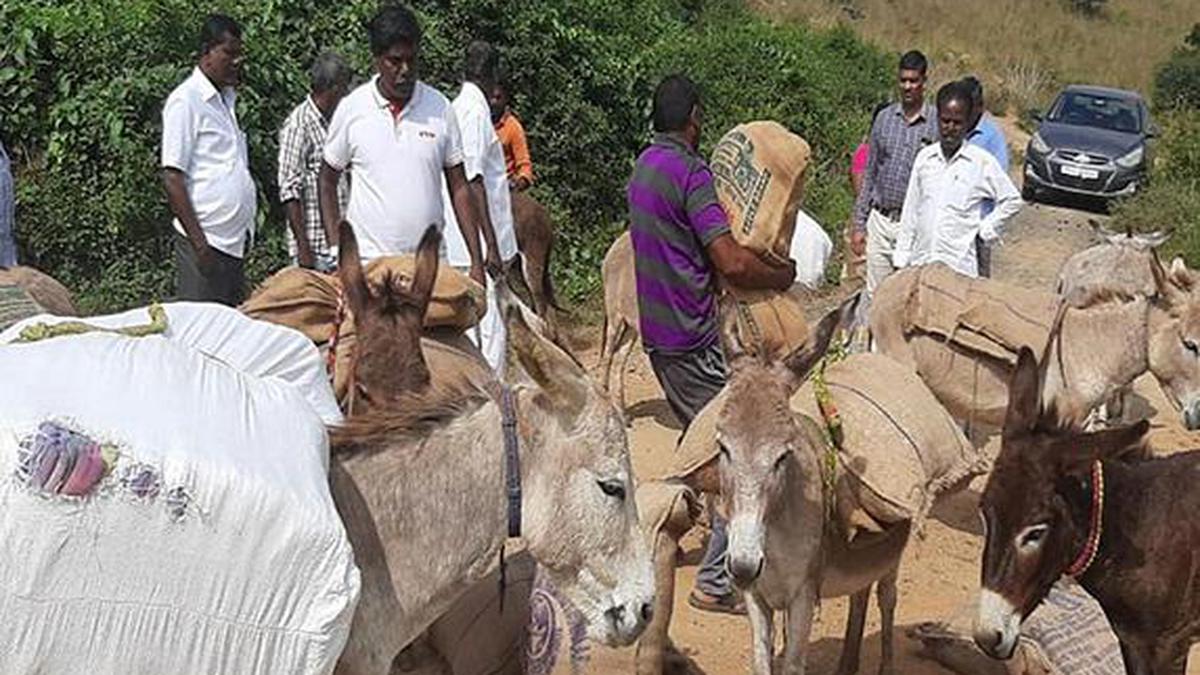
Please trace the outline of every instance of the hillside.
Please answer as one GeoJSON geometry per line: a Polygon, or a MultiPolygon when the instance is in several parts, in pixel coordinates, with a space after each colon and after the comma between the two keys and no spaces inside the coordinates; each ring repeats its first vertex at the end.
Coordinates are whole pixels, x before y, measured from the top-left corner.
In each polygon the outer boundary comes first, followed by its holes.
{"type": "Polygon", "coordinates": [[[1022,112],[1025,107],[1043,105],[1059,83],[1084,82],[1137,89],[1149,95],[1155,68],[1166,59],[1200,17],[1200,4],[1195,0],[1107,0],[1098,16],[1090,17],[1071,11],[1068,0],[821,0],[759,0],[754,3],[759,10],[777,19],[806,21],[817,25],[848,24],[859,34],[889,51],[920,48],[933,59],[933,80],[940,81],[971,71],[982,75],[999,102],[1022,112]]]}

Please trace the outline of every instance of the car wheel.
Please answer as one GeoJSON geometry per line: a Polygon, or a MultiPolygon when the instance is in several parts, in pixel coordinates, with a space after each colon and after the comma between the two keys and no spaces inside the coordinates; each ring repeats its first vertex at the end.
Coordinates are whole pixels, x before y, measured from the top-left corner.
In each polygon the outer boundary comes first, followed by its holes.
{"type": "Polygon", "coordinates": [[[1027,202],[1032,203],[1036,201],[1037,193],[1036,187],[1026,180],[1022,183],[1021,195],[1022,199],[1027,202]]]}

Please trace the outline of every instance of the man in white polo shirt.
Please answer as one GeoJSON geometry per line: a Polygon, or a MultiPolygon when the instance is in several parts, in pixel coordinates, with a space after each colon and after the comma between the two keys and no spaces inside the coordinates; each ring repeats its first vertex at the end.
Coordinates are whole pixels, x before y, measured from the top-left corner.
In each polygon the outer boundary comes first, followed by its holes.
{"type": "MultiPolygon", "coordinates": [[[[446,181],[459,228],[467,248],[471,278],[485,284],[484,263],[480,241],[481,225],[464,171],[460,133],[451,105],[441,93],[418,80],[420,29],[413,14],[405,7],[389,6],[377,13],[369,25],[369,38],[377,75],[344,98],[331,119],[319,181],[321,217],[329,241],[336,245],[338,225],[342,219],[336,194],[338,175],[348,169],[351,173],[351,190],[345,218],[352,225],[363,259],[415,252],[424,231],[431,225],[444,225],[442,183],[446,181]]],[[[491,228],[482,228],[485,241],[495,250],[491,228]]],[[[499,261],[489,258],[489,265],[498,271],[499,261]]]]}
{"type": "Polygon", "coordinates": [[[233,306],[244,300],[245,284],[243,257],[252,236],[257,207],[255,186],[250,174],[246,138],[237,123],[234,87],[239,84],[243,48],[239,24],[225,15],[209,15],[201,29],[201,52],[198,65],[189,77],[171,92],[164,106],[161,160],[165,190],[174,219],[177,272],[177,297],[182,300],[215,301],[233,306]]]}
{"type": "MultiPolygon", "coordinates": [[[[496,86],[499,69],[499,54],[493,46],[484,41],[474,41],[467,47],[462,88],[453,105],[462,138],[465,173],[486,228],[490,225],[494,233],[501,263],[508,269],[518,253],[512,213],[506,163],[502,146],[495,132],[487,94],[496,86]]],[[[471,334],[489,363],[498,374],[502,374],[506,347],[505,326],[496,295],[496,280],[489,280],[487,290],[487,312],[480,322],[478,335],[471,334]]],[[[446,241],[448,262],[454,267],[465,268],[470,264],[469,252],[461,236],[449,224],[456,222],[452,209],[445,208],[445,220],[447,227],[446,241]]]]}

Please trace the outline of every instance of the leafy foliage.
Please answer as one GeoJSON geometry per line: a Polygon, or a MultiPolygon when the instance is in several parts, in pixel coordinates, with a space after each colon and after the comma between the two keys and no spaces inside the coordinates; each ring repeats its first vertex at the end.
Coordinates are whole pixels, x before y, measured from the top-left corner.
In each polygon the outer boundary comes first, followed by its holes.
{"type": "Polygon", "coordinates": [[[1200,266],[1200,109],[1169,112],[1160,119],[1163,132],[1151,175],[1152,181],[1148,189],[1117,206],[1114,215],[1115,226],[1120,229],[1131,228],[1135,231],[1171,229],[1173,234],[1167,245],[1163,255],[1182,255],[1192,269],[1200,266]]]}
{"type": "Polygon", "coordinates": [[[1155,83],[1155,101],[1159,107],[1188,107],[1200,110],[1200,24],[1196,24],[1187,38],[1184,45],[1175,51],[1170,59],[1163,64],[1156,74],[1155,83]]]}
{"type": "MultiPolygon", "coordinates": [[[[774,118],[806,137],[815,150],[807,207],[833,230],[849,213],[849,192],[844,170],[849,153],[865,129],[872,104],[886,93],[891,69],[883,56],[842,28],[824,32],[766,21],[733,0],[587,0],[507,2],[500,0],[414,0],[427,36],[422,50],[424,79],[453,95],[463,46],[474,37],[500,44],[513,73],[514,104],[527,129],[540,182],[534,194],[550,208],[561,231],[554,269],[560,285],[573,300],[596,296],[600,260],[625,218],[624,186],[635,156],[648,139],[648,100],[658,78],[671,71],[689,72],[706,90],[708,142],[739,121],[774,118]]],[[[115,309],[170,296],[172,285],[170,218],[157,172],[163,99],[193,68],[198,31],[205,9],[184,0],[27,0],[0,4],[0,130],[18,165],[18,239],[25,257],[77,290],[81,304],[91,311],[115,309]]],[[[253,281],[286,263],[283,214],[277,203],[275,172],[278,126],[307,90],[307,65],[324,48],[343,53],[363,78],[371,71],[363,26],[377,7],[375,0],[228,0],[220,8],[243,23],[247,60],[237,113],[248,138],[259,197],[258,238],[248,263],[253,281]]]]}

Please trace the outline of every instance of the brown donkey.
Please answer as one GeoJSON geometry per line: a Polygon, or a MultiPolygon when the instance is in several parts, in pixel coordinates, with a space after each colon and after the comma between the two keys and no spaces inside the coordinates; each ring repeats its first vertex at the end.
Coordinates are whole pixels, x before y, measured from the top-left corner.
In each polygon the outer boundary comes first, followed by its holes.
{"type": "Polygon", "coordinates": [[[1021,621],[1035,609],[1061,574],[1073,575],[1102,606],[1119,640],[1129,675],[1184,675],[1189,646],[1200,634],[1200,520],[1200,496],[1195,487],[1200,471],[1200,451],[1160,458],[1139,459],[1149,422],[1088,434],[1063,424],[1054,409],[1044,410],[1040,396],[1042,377],[1031,349],[1021,351],[1012,379],[1000,453],[982,497],[981,508],[986,530],[979,615],[975,631],[975,642],[992,657],[1006,659],[1014,653],[1021,621]]]}
{"type": "Polygon", "coordinates": [[[422,390],[430,383],[430,371],[422,354],[421,343],[422,326],[438,272],[440,233],[435,226],[428,227],[419,244],[411,286],[404,288],[397,279],[386,278],[374,294],[366,279],[359,254],[357,241],[349,222],[342,221],[339,231],[339,273],[346,303],[354,316],[356,339],[355,350],[351,362],[346,408],[347,414],[362,413],[393,401],[402,393],[422,390]]]}

